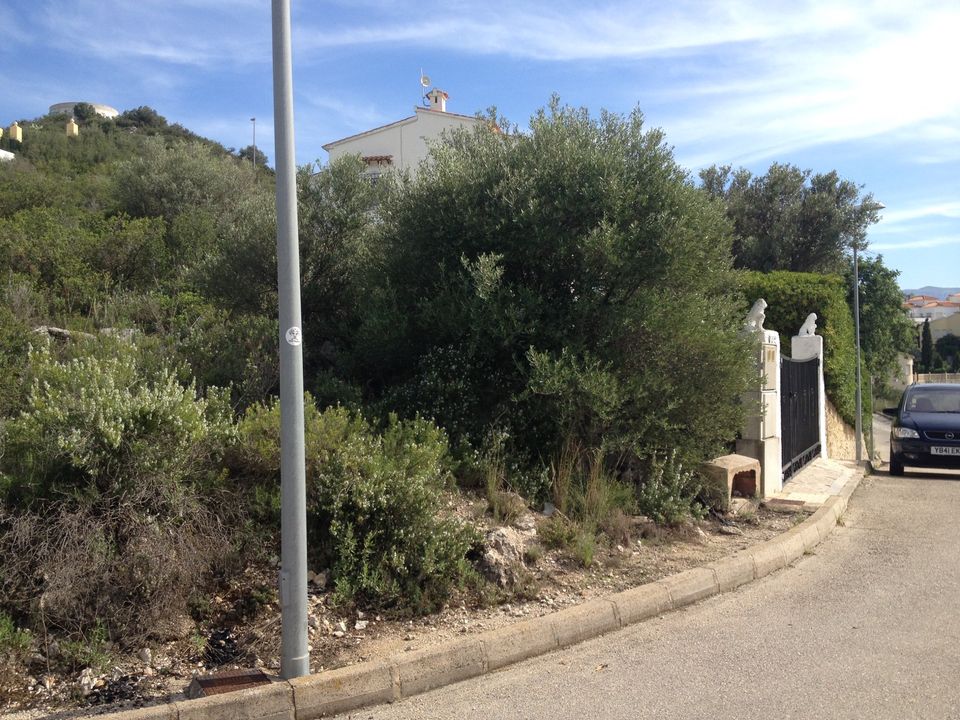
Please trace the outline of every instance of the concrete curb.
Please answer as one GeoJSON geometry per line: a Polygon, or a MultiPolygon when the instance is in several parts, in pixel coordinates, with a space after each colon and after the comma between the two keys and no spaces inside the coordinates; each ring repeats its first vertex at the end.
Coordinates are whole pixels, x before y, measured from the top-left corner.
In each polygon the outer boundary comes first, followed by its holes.
{"type": "Polygon", "coordinates": [[[511,664],[587,640],[738,587],[790,565],[826,538],[835,528],[864,473],[852,469],[854,475],[838,496],[831,497],[814,514],[784,534],[724,559],[600,599],[470,637],[435,645],[378,663],[364,663],[247,690],[101,716],[109,720],[301,720],[312,720],[377,704],[394,701],[494,671],[511,664]]]}

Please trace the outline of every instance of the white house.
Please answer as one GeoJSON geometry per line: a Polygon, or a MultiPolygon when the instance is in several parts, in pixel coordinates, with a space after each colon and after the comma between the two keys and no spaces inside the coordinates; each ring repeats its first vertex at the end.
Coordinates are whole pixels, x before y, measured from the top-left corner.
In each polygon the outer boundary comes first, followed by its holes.
{"type": "Polygon", "coordinates": [[[372,181],[390,169],[408,170],[415,173],[418,166],[428,155],[428,142],[438,140],[444,133],[460,128],[472,128],[481,120],[475,117],[448,112],[445,107],[449,94],[434,87],[426,96],[429,100],[429,107],[415,107],[414,115],[392,123],[322,145],[328,153],[330,163],[345,155],[359,155],[367,165],[365,173],[372,181]]]}
{"type": "Polygon", "coordinates": [[[912,296],[905,301],[903,306],[915,323],[920,324],[929,319],[931,321],[948,317],[960,311],[960,294],[954,294],[947,297],[945,301],[932,296],[922,295],[912,296]]]}

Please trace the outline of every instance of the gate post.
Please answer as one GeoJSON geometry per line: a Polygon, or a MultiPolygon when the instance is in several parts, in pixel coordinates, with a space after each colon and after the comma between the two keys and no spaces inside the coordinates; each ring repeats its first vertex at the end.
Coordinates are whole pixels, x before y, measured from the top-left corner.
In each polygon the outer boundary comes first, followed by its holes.
{"type": "Polygon", "coordinates": [[[797,334],[791,338],[791,357],[795,360],[806,360],[814,358],[818,359],[818,412],[820,451],[820,458],[827,458],[825,389],[823,364],[824,352],[823,337],[816,334],[816,323],[817,317],[815,313],[810,313],[797,334]]]}
{"type": "Polygon", "coordinates": [[[756,364],[761,380],[758,389],[745,392],[741,400],[748,410],[745,425],[736,444],[737,453],[760,460],[761,468],[761,497],[770,497],[781,491],[783,482],[782,461],[782,431],[780,394],[781,390],[780,363],[781,354],[779,333],[764,328],[766,301],[758,299],[747,316],[743,331],[757,336],[756,364]]]}

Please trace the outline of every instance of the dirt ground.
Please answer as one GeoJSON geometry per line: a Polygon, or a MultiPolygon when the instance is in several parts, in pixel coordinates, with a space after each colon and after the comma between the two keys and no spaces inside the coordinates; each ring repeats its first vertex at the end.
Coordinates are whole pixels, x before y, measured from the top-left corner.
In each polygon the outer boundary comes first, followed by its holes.
{"type": "MultiPolygon", "coordinates": [[[[479,597],[475,591],[462,591],[438,613],[414,619],[391,618],[332,606],[329,591],[311,582],[309,627],[312,673],[387,657],[455,638],[499,627],[634,587],[732,554],[786,531],[803,518],[748,506],[738,515],[710,518],[681,528],[659,529],[642,518],[634,518],[631,536],[620,545],[598,543],[593,565],[585,569],[565,550],[552,550],[531,555],[514,588],[479,597]]],[[[198,632],[186,617],[180,636],[123,654],[113,652],[110,666],[69,675],[48,673],[44,657],[38,654],[25,666],[4,668],[0,659],[0,720],[29,720],[42,717],[83,717],[180,699],[193,676],[228,670],[258,668],[271,675],[279,670],[280,612],[273,593],[249,620],[225,622],[252,585],[269,587],[274,568],[250,569],[232,581],[230,590],[211,599],[211,613],[222,621],[198,632]]],[[[534,522],[539,526],[546,518],[537,516],[534,522]]]]}

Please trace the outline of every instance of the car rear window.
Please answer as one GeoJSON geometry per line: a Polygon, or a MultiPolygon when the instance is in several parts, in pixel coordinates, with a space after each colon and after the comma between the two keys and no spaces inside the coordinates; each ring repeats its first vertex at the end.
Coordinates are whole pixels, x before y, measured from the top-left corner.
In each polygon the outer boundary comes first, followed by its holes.
{"type": "Polygon", "coordinates": [[[910,393],[906,401],[906,410],[910,412],[960,412],[960,384],[956,389],[950,388],[941,388],[935,389],[929,388],[917,389],[910,393]]]}

